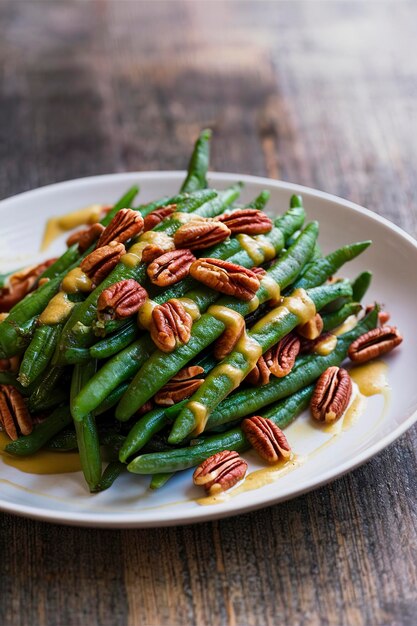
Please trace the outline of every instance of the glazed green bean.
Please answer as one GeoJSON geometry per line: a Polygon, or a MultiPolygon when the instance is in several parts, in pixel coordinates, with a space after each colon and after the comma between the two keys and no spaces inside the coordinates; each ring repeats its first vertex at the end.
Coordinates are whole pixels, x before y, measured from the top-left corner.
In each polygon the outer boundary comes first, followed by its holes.
{"type": "Polygon", "coordinates": [[[64,324],[58,324],[54,326],[50,325],[43,325],[37,328],[29,345],[26,350],[20,366],[19,375],[18,379],[21,384],[26,387],[36,380],[39,375],[43,372],[48,365],[56,346],[56,344],[64,324]]]}
{"type": "MultiPolygon", "coordinates": [[[[212,455],[225,450],[231,450],[242,452],[251,448],[241,428],[236,427],[223,433],[206,437],[199,443],[194,442],[194,445],[167,451],[143,454],[133,459],[128,466],[128,470],[133,473],[144,474],[164,475],[193,467],[212,455]]],[[[314,387],[310,385],[297,391],[291,396],[272,405],[266,410],[261,412],[262,416],[268,418],[281,428],[287,427],[308,405],[314,387]]]]}
{"type": "MultiPolygon", "coordinates": [[[[219,337],[224,331],[226,327],[225,322],[211,314],[209,309],[207,313],[203,314],[193,325],[191,336],[187,344],[180,346],[174,352],[166,354],[158,349],[141,368],[133,380],[128,390],[122,398],[116,410],[116,418],[125,422],[132,414],[150,398],[196,355],[219,337]]],[[[293,282],[312,253],[318,232],[318,224],[314,222],[307,226],[297,241],[275,264],[267,273],[282,289],[293,282]]],[[[253,310],[253,302],[243,302],[231,297],[224,297],[218,300],[218,305],[224,306],[245,316],[253,310]]],[[[272,297],[264,278],[256,295],[258,304],[268,300],[272,297]]]]}
{"type": "Polygon", "coordinates": [[[89,349],[89,353],[92,358],[101,359],[107,359],[128,346],[139,336],[139,330],[135,319],[131,319],[128,323],[123,326],[113,334],[100,340],[89,349]]]}
{"type": "Polygon", "coordinates": [[[126,471],[126,466],[122,463],[118,461],[111,461],[107,466],[104,471],[102,476],[99,482],[92,490],[93,494],[99,492],[106,490],[112,486],[115,481],[122,473],[126,471]]]}
{"type": "Polygon", "coordinates": [[[352,290],[349,281],[342,281],[329,285],[325,285],[311,289],[304,293],[294,294],[256,323],[246,336],[250,339],[241,346],[238,344],[235,348],[217,367],[213,369],[203,383],[190,399],[175,421],[168,439],[169,444],[179,444],[197,428],[197,434],[203,432],[209,416],[226,396],[238,387],[247,375],[255,366],[259,356],[274,345],[292,330],[301,323],[307,294],[312,312],[320,309],[333,300],[341,296],[350,296],[352,290]],[[193,409],[196,404],[200,407],[204,407],[204,419],[198,419],[193,409]],[[257,348],[253,353],[246,347],[251,345],[257,348]],[[292,301],[299,304],[295,306],[288,303],[292,301]]]}
{"type": "Polygon", "coordinates": [[[332,330],[344,322],[349,316],[358,314],[362,307],[358,302],[348,302],[342,306],[339,310],[322,316],[323,322],[323,330],[328,331],[332,330]]]}
{"type": "Polygon", "coordinates": [[[28,405],[30,412],[38,412],[48,400],[50,395],[57,387],[64,373],[64,368],[60,367],[50,367],[41,381],[35,381],[35,386],[29,399],[28,405]]]}
{"type": "Polygon", "coordinates": [[[172,478],[175,474],[171,472],[167,472],[169,473],[164,473],[156,474],[152,476],[151,481],[149,487],[152,490],[156,490],[162,487],[167,483],[170,478],[172,478]]]}

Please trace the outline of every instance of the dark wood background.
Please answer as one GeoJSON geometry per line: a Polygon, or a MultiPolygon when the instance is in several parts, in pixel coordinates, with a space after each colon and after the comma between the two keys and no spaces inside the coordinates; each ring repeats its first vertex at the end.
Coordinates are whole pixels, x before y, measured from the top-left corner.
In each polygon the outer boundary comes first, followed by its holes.
{"type": "MultiPolygon", "coordinates": [[[[405,2],[137,2],[103,0],[51,2],[0,1],[0,197],[65,179],[115,171],[183,168],[198,129],[208,125],[215,129],[212,163],[214,169],[264,175],[305,184],[352,199],[395,221],[413,235],[417,234],[416,170],[417,160],[417,5],[405,2]]],[[[65,528],[0,514],[0,621],[3,626],[95,626],[263,625],[286,624],[351,626],[414,625],[416,621],[416,432],[415,428],[367,464],[330,485],[285,504],[224,521],[182,528],[120,531],[65,528]]]]}

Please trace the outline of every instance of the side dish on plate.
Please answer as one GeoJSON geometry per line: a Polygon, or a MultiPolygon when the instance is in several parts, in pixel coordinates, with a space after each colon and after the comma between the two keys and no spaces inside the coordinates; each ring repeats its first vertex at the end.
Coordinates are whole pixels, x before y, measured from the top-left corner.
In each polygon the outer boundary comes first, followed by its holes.
{"type": "Polygon", "coordinates": [[[371,241],[354,242],[323,256],[318,241],[319,223],[307,222],[302,197],[294,194],[286,211],[272,220],[265,211],[270,194],[265,190],[247,204],[239,203],[240,182],[220,191],[208,187],[207,176],[211,131],[203,131],[196,143],[186,177],[177,195],[136,206],[137,187],[133,187],[113,206],[97,205],[49,223],[46,244],[52,236],[83,222],[85,227],[70,234],[63,256],[0,277],[0,422],[9,459],[35,455],[44,448],[63,454],[78,450],[82,470],[91,493],[109,488],[123,471],[150,475],[150,488],[159,489],[178,471],[195,467],[193,479],[214,500],[244,480],[248,466],[241,454],[252,447],[267,466],[277,470],[293,462],[293,450],[283,431],[308,406],[314,423],[325,428],[344,419],[358,394],[353,368],[388,353],[402,342],[400,333],[377,303],[361,304],[371,281],[371,273],[365,270],[352,282],[338,274],[343,265],[367,249],[371,241]],[[347,359],[353,370],[341,366],[347,359]]]}

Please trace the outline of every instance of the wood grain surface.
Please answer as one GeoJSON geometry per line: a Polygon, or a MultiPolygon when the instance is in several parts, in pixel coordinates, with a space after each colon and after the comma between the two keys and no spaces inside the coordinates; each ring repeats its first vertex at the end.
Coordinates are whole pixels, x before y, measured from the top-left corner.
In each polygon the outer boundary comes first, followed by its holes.
{"type": "MultiPolygon", "coordinates": [[[[105,0],[50,2],[1,0],[0,5],[0,197],[61,180],[113,171],[183,168],[198,129],[207,125],[215,128],[212,161],[213,169],[264,175],[313,186],[364,204],[417,236],[417,68],[417,4],[400,2],[129,2],[105,0]]],[[[335,483],[287,503],[224,521],[181,528],[129,531],[70,529],[0,514],[0,622],[2,626],[101,626],[257,625],[414,626],[417,620],[416,573],[416,428],[368,463],[335,483]]]]}

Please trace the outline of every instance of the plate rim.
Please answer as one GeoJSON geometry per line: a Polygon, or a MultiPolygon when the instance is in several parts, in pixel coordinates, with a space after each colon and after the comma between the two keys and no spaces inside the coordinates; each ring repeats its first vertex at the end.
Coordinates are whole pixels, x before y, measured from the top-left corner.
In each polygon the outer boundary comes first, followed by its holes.
{"type": "MultiPolygon", "coordinates": [[[[334,481],[368,461],[404,434],[417,420],[417,409],[392,431],[366,449],[336,468],[331,468],[322,474],[318,481],[313,477],[307,480],[303,486],[290,492],[275,496],[266,494],[259,500],[236,505],[229,509],[228,503],[219,505],[209,510],[205,507],[183,515],[168,518],[162,517],[140,519],[140,510],[133,513],[103,514],[84,512],[72,512],[68,518],[69,513],[35,506],[11,503],[0,499],[0,511],[11,514],[46,522],[72,526],[104,528],[138,528],[165,527],[207,522],[243,514],[293,499],[334,481]]],[[[358,204],[330,193],[295,183],[251,175],[225,172],[209,172],[208,179],[214,182],[234,182],[239,181],[273,187],[295,193],[302,193],[342,205],[379,223],[405,240],[417,250],[417,240],[400,227],[388,219],[358,204]]],[[[88,186],[95,183],[99,184],[107,179],[125,181],[156,180],[160,178],[176,180],[184,178],[185,172],[181,170],[148,171],[112,173],[72,179],[50,184],[20,193],[0,200],[0,212],[12,202],[21,200],[28,196],[32,198],[47,193],[62,192],[67,188],[88,186]]]]}

